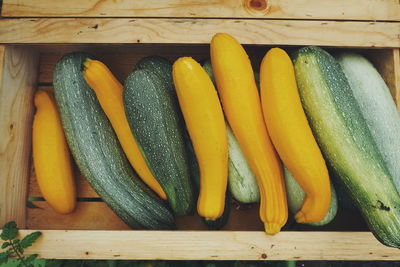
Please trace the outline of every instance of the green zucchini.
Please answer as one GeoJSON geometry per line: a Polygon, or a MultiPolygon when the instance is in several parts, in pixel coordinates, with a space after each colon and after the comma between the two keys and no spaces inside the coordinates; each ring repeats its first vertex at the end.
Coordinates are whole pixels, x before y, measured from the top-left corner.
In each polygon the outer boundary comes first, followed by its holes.
{"type": "MultiPolygon", "coordinates": [[[[173,83],[172,72],[172,65],[168,59],[158,56],[149,56],[143,58],[136,64],[135,69],[137,70],[141,69],[145,69],[149,70],[155,74],[161,79],[162,79],[168,90],[170,90],[171,98],[179,108],[179,105],[175,90],[175,87],[173,83]]],[[[180,110],[177,112],[181,114],[180,110]]]]}
{"type": "Polygon", "coordinates": [[[382,155],[388,169],[399,194],[400,192],[400,116],[392,97],[389,89],[380,75],[371,63],[367,59],[360,55],[351,53],[341,53],[337,58],[349,82],[351,89],[365,119],[373,138],[377,145],[378,149],[382,155]]]}
{"type": "Polygon", "coordinates": [[[230,127],[227,124],[227,132],[229,149],[228,154],[229,154],[228,171],[228,182],[230,191],[236,200],[242,203],[252,203],[259,202],[260,197],[258,185],[257,181],[247,162],[243,153],[230,127]]]}
{"type": "Polygon", "coordinates": [[[179,110],[175,104],[176,95],[170,89],[158,72],[146,67],[145,69],[137,69],[129,75],[124,84],[124,100],[125,110],[129,124],[137,142],[148,165],[154,176],[159,182],[167,196],[170,205],[175,214],[180,215],[188,215],[192,213],[195,206],[195,202],[191,180],[186,148],[182,130],[179,120],[179,110]]]}
{"type": "MultiPolygon", "coordinates": [[[[233,197],[238,201],[242,203],[253,203],[258,202],[260,197],[259,192],[257,181],[247,162],[243,153],[229,125],[227,123],[227,130],[229,150],[228,151],[229,155],[228,168],[228,183],[230,191],[233,197]]],[[[208,60],[204,63],[203,67],[206,71],[215,85],[215,82],[210,61],[208,60]]]]}
{"type": "Polygon", "coordinates": [[[354,96],[344,73],[339,64],[332,56],[322,49],[317,47],[306,47],[298,50],[294,55],[294,64],[297,83],[302,103],[315,137],[327,162],[344,184],[363,216],[372,232],[383,244],[394,247],[400,247],[400,197],[393,183],[390,175],[368,128],[366,121],[354,96]]]}
{"type": "Polygon", "coordinates": [[[141,180],[133,171],[122,150],[111,125],[99,104],[94,92],[86,83],[81,72],[83,62],[90,56],[82,53],[73,53],[64,56],[57,64],[53,72],[53,83],[56,101],[60,111],[63,126],[70,149],[77,165],[88,182],[108,206],[128,225],[135,228],[160,229],[174,229],[173,215],[164,204],[141,180]]]}
{"type": "MultiPolygon", "coordinates": [[[[305,195],[304,192],[291,173],[285,166],[284,168],[284,174],[286,186],[287,198],[288,206],[291,213],[295,214],[301,209],[305,195]]],[[[308,223],[309,225],[318,226],[322,226],[327,224],[331,222],[335,217],[337,213],[337,209],[338,205],[335,189],[331,181],[331,201],[329,210],[324,219],[319,222],[313,223],[308,223]]]]}
{"type": "Polygon", "coordinates": [[[192,183],[199,179],[199,169],[197,160],[194,151],[193,146],[186,128],[185,122],[179,104],[176,94],[175,87],[173,83],[172,72],[172,64],[165,58],[158,56],[149,56],[141,59],[136,65],[136,69],[148,69],[159,76],[170,91],[171,97],[173,101],[175,108],[178,113],[179,124],[181,128],[187,152],[190,175],[192,178],[192,183]]]}

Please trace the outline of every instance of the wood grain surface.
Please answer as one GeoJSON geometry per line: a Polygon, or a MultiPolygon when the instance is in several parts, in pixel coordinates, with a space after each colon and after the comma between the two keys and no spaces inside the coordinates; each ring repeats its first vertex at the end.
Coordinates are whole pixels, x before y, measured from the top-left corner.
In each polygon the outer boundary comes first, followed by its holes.
{"type": "Polygon", "coordinates": [[[33,107],[32,101],[37,79],[38,62],[36,54],[32,49],[26,48],[19,48],[11,46],[1,46],[0,51],[0,145],[0,226],[11,220],[16,221],[19,227],[25,227],[27,186],[29,179],[31,143],[31,131],[33,107]]]}
{"type": "Polygon", "coordinates": [[[400,20],[400,3],[396,0],[311,0],[214,0],[208,1],[190,0],[186,1],[180,0],[165,0],[161,1],[153,0],[142,1],[122,0],[94,0],[90,1],[70,0],[66,2],[58,0],[49,1],[45,0],[4,0],[2,15],[17,17],[192,17],[215,18],[225,17],[230,18],[264,18],[287,19],[315,19],[338,20],[400,20]]]}
{"type": "Polygon", "coordinates": [[[313,45],[355,47],[400,47],[400,23],[390,22],[324,21],[279,20],[223,19],[128,19],[124,18],[116,19],[84,18],[80,19],[68,18],[63,19],[55,18],[44,18],[32,19],[23,18],[19,19],[0,19],[0,29],[1,43],[108,43],[173,43],[208,44],[215,33],[224,32],[234,35],[242,44],[275,45],[313,45]]]}
{"type": "MultiPolygon", "coordinates": [[[[137,259],[146,260],[150,259],[177,260],[364,260],[400,260],[399,249],[390,248],[380,244],[370,232],[355,232],[351,233],[339,232],[281,232],[271,237],[260,231],[235,231],[117,231],[70,231],[44,230],[40,239],[30,248],[26,250],[26,254],[37,253],[44,258],[81,259],[137,259]]],[[[22,237],[32,231],[25,230],[21,232],[22,237]]]]}

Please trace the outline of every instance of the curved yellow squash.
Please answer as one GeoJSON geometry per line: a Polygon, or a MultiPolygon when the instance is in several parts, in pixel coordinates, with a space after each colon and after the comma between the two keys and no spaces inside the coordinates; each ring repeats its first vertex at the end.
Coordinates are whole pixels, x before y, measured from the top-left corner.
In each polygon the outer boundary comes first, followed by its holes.
{"type": "Polygon", "coordinates": [[[271,142],[264,122],[259,95],[257,89],[251,64],[249,59],[243,47],[231,36],[227,34],[220,33],[215,35],[211,42],[211,58],[213,71],[225,113],[235,136],[247,159],[256,177],[259,186],[261,199],[260,206],[260,218],[264,222],[265,230],[268,234],[274,234],[280,231],[287,220],[288,212],[282,166],[271,142]]]}
{"type": "Polygon", "coordinates": [[[33,161],[37,179],[40,190],[43,196],[50,206],[57,212],[63,214],[72,213],[76,206],[76,200],[77,194],[69,150],[64,134],[59,113],[56,106],[54,98],[50,92],[40,90],[35,93],[34,101],[36,108],[36,112],[33,123],[33,161]]]}
{"type": "Polygon", "coordinates": [[[228,172],[228,144],[225,120],[220,102],[214,86],[206,71],[193,59],[189,57],[184,57],[177,60],[173,65],[173,78],[179,102],[191,140],[193,144],[200,171],[200,190],[198,202],[198,213],[207,219],[214,220],[220,217],[224,211],[225,195],[227,186],[228,172]]]}
{"type": "Polygon", "coordinates": [[[108,68],[108,67],[101,62],[96,60],[87,59],[84,63],[84,69],[83,73],[85,80],[94,91],[101,106],[111,123],[120,143],[122,148],[131,164],[141,179],[154,191],[163,199],[167,199],[167,196],[158,182],[153,176],[144,159],[129,126],[125,113],[123,101],[123,86],[114,76],[108,68]]]}
{"type": "Polygon", "coordinates": [[[305,192],[306,196],[300,210],[295,216],[297,222],[301,223],[320,222],[326,215],[330,206],[331,196],[329,176],[327,168],[321,152],[315,140],[303,109],[301,103],[296,83],[293,65],[291,60],[284,50],[277,48],[273,48],[267,52],[261,64],[260,73],[261,100],[266,124],[273,143],[280,157],[305,192]]]}

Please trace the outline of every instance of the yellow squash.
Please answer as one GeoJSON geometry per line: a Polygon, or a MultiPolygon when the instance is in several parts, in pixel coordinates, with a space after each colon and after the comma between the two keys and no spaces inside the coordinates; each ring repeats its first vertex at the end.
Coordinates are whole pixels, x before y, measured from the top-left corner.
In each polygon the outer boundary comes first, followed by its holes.
{"type": "Polygon", "coordinates": [[[215,78],[225,113],[235,136],[247,159],[256,177],[259,186],[261,199],[260,208],[260,218],[264,222],[265,230],[268,234],[274,234],[280,231],[287,220],[288,212],[282,167],[268,135],[267,129],[264,122],[259,95],[256,85],[253,72],[250,61],[243,47],[231,35],[219,33],[215,35],[211,42],[211,54],[212,66],[215,78]]]}
{"type": "Polygon", "coordinates": [[[260,71],[261,101],[264,114],[264,118],[272,141],[286,167],[289,169],[306,194],[304,201],[300,210],[295,216],[296,221],[300,223],[320,222],[326,215],[329,209],[331,197],[330,184],[328,171],[320,150],[315,140],[302,107],[296,83],[293,65],[291,60],[284,50],[277,48],[272,48],[265,56],[262,61],[260,71]]]}
{"type": "Polygon", "coordinates": [[[43,196],[50,206],[57,212],[63,214],[72,213],[76,206],[76,188],[69,150],[64,134],[59,113],[51,92],[39,90],[35,95],[34,100],[36,108],[36,112],[33,123],[33,159],[38,185],[43,196]]]}
{"type": "Polygon", "coordinates": [[[228,145],[225,121],[221,105],[215,88],[210,78],[204,69],[193,59],[189,57],[182,57],[173,64],[173,78],[179,102],[191,140],[193,144],[200,171],[200,190],[198,202],[198,213],[207,219],[214,220],[220,217],[224,211],[225,195],[227,186],[228,170],[228,145]]]}
{"type": "Polygon", "coordinates": [[[121,145],[129,161],[141,179],[164,200],[168,198],[158,182],[153,176],[144,159],[129,126],[125,113],[123,101],[123,86],[113,75],[106,65],[99,61],[90,59],[87,59],[84,63],[84,69],[83,73],[85,80],[94,91],[101,106],[111,123],[121,145]]]}

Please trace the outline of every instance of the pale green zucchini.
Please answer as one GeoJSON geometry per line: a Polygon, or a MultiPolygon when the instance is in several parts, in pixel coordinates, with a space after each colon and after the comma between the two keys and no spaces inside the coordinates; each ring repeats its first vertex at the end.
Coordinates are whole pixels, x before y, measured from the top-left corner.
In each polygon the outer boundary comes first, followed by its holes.
{"type": "Polygon", "coordinates": [[[386,165],[390,173],[398,192],[400,192],[400,116],[392,97],[389,89],[380,75],[371,63],[367,59],[360,55],[352,53],[341,53],[337,58],[343,69],[355,98],[360,107],[362,113],[366,121],[373,138],[377,145],[378,149],[382,155],[386,165]]]}
{"type": "MultiPolygon", "coordinates": [[[[286,186],[287,199],[288,203],[288,207],[292,214],[296,214],[301,208],[305,197],[305,193],[297,182],[294,177],[288,169],[284,166],[284,174],[286,186]]],[[[309,225],[318,226],[322,226],[327,224],[331,222],[336,216],[338,207],[338,203],[335,189],[331,181],[331,201],[329,210],[324,219],[319,222],[313,223],[308,223],[309,225]]]]}
{"type": "Polygon", "coordinates": [[[389,172],[373,138],[344,73],[339,63],[329,54],[320,48],[314,47],[305,47],[297,51],[294,56],[294,63],[296,78],[302,103],[315,137],[327,162],[344,184],[363,216],[372,232],[383,244],[394,247],[400,247],[400,197],[393,183],[389,172]]]}

